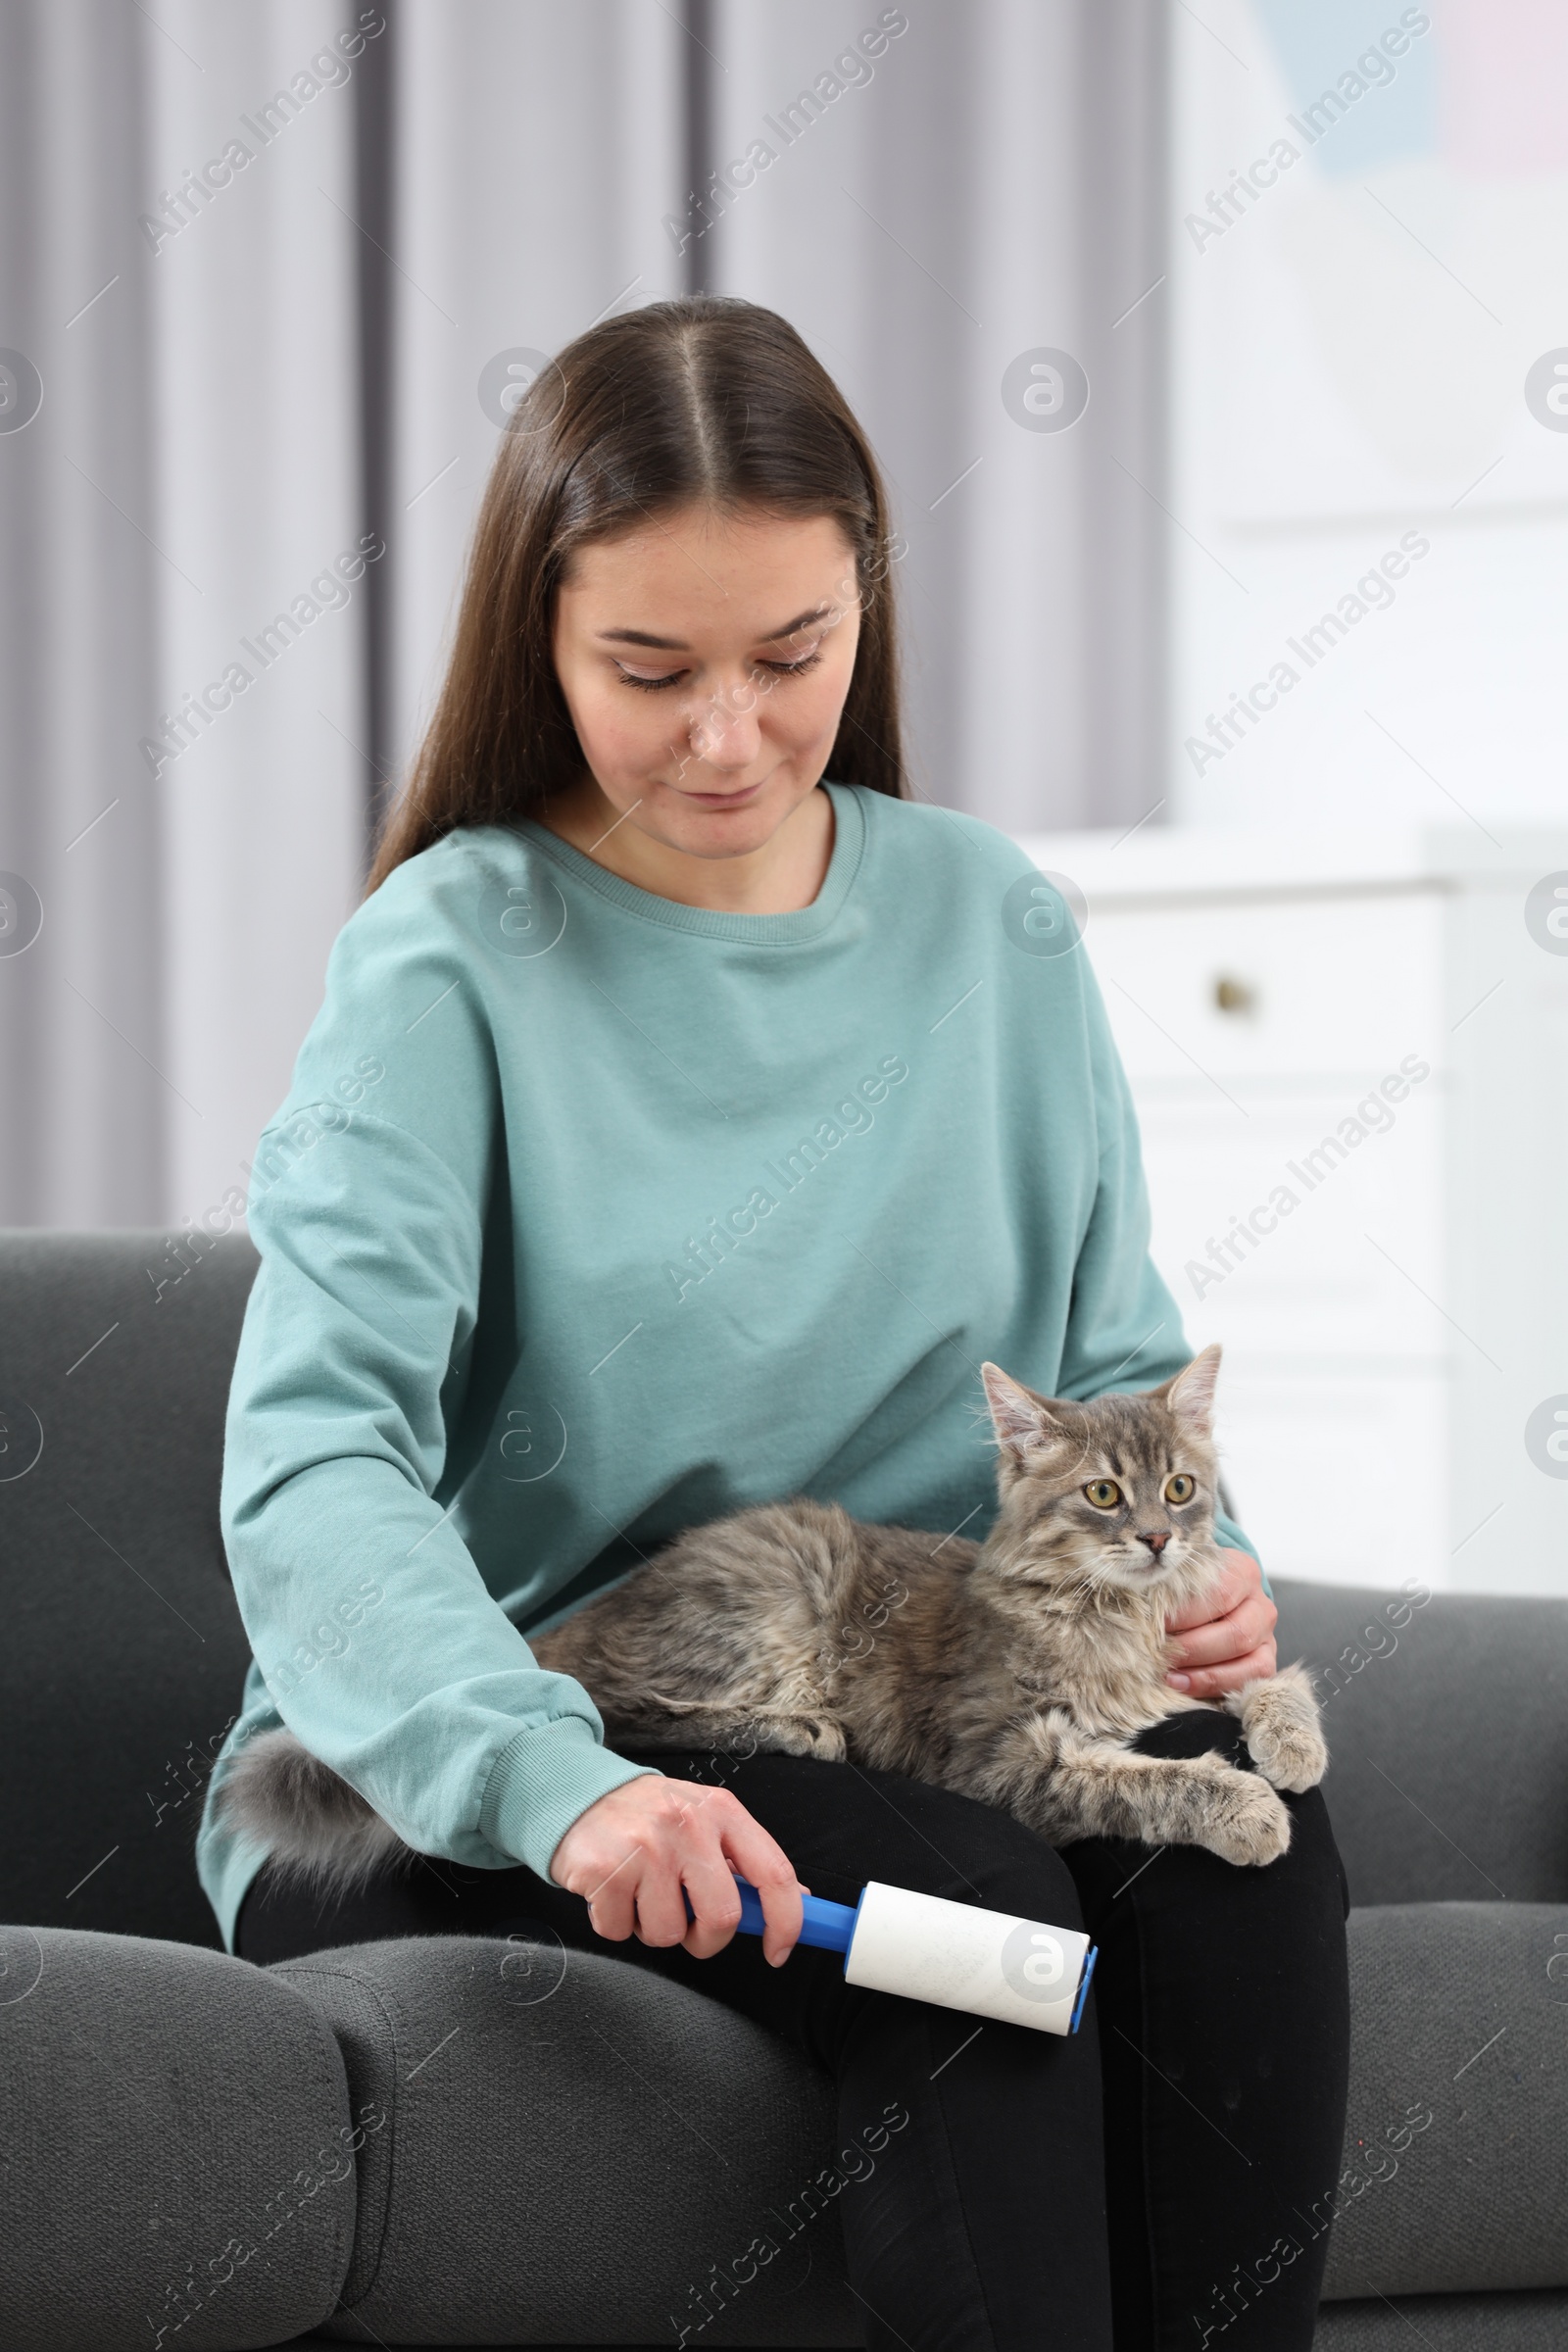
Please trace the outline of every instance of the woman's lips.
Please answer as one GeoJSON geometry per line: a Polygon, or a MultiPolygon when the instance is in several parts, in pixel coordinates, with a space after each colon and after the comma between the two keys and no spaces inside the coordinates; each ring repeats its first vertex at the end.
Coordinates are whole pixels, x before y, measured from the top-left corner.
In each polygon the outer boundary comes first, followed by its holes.
{"type": "Polygon", "coordinates": [[[703,805],[721,807],[731,805],[750,798],[761,789],[760,782],[729,793],[711,793],[683,791],[683,797],[703,805]]]}

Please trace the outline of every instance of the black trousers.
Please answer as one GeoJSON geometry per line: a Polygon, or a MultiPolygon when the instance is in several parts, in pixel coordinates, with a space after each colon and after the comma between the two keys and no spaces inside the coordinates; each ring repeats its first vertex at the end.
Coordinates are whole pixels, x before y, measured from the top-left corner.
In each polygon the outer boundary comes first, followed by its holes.
{"type": "MultiPolygon", "coordinates": [[[[235,1948],[261,1965],[342,1943],[451,1933],[502,1936],[524,1919],[549,1923],[566,1942],[680,1978],[795,2042],[836,2079],[845,2145],[901,2102],[911,2120],[838,2200],[849,2274],[874,2352],[1309,2352],[1327,2241],[1317,2212],[1340,2177],[1348,2054],[1345,1877],[1319,1791],[1286,1799],[1295,1818],[1290,1852],[1264,1869],[1236,1868],[1202,1850],[1092,1839],[1055,1851],[1005,1812],[896,1775],[781,1756],[733,1757],[622,1749],[673,1776],[726,1785],[780,1843],[813,1893],[853,1904],[867,1878],[1091,1933],[1102,1952],[1081,2034],[1060,2038],[845,1985],[839,1956],[800,1946],[774,1971],[748,1936],[710,1959],[594,1936],[582,1902],[524,1870],[433,1869],[384,1878],[350,1897],[318,1901],[264,1868],[242,1904],[235,1948]]],[[[1209,1710],[1174,1715],[1138,1741],[1144,1752],[1186,1756],[1218,1747],[1249,1763],[1234,1720],[1209,1710]]]]}

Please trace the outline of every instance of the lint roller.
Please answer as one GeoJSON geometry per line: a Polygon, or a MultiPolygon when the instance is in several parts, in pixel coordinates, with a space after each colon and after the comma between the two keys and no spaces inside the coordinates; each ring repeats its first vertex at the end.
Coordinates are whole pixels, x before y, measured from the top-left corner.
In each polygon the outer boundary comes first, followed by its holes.
{"type": "MultiPolygon", "coordinates": [[[[805,1893],[800,1943],[844,1952],[847,1983],[1060,2035],[1077,2033],[1098,1955],[1087,1935],[870,1881],[854,1908],[805,1893]]],[[[741,1932],[760,1936],[765,1926],[760,1898],[754,1885],[737,1878],[742,1906],[741,1932]]]]}

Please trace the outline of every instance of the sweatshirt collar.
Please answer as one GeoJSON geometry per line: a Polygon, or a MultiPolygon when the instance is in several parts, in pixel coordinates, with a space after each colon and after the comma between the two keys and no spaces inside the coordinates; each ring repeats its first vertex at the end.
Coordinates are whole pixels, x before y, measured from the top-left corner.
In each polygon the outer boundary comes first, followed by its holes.
{"type": "Polygon", "coordinates": [[[823,782],[834,808],[835,837],[828,867],[817,896],[806,908],[757,915],[691,906],[649,892],[612,873],[535,819],[526,817],[515,820],[527,839],[588,888],[640,918],[705,937],[762,945],[791,945],[815,939],[831,928],[853,885],[865,848],[865,819],[858,788],[823,782]]]}

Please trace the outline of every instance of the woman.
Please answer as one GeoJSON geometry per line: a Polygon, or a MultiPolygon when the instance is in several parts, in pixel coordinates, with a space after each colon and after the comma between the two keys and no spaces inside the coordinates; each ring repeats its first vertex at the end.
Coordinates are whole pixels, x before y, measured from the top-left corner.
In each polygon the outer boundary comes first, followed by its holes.
{"type": "MultiPolygon", "coordinates": [[[[904,798],[886,498],[864,435],[796,333],[770,311],[708,297],[655,305],[591,329],[532,385],[503,439],[479,519],[447,684],[254,1175],[251,1228],[262,1256],[235,1370],[225,1450],[223,1531],[255,1662],[203,1816],[199,1866],[230,1948],[260,1963],[387,1935],[501,1932],[519,1914],[689,1982],[794,2038],[836,2075],[847,2132],[900,2093],[912,2121],[843,2214],[849,2274],[875,2346],[1107,2348],[1185,2343],[1307,2346],[1323,2253],[1304,2217],[1338,2175],[1347,2057],[1343,1878],[1318,1794],[1296,1798],[1292,1851],[1266,1870],[1239,1871],[1200,1851],[1083,1843],[1059,1855],[1003,1812],[896,1777],[795,1758],[611,1753],[589,1695],[535,1665],[525,1642],[691,1524],[798,1491],[841,1500],[855,1515],[980,1536],[995,1504],[976,1366],[988,1354],[1046,1394],[1154,1386],[1188,1356],[1175,1306],[1148,1258],[1148,1211],[1130,1100],[1088,963],[1067,930],[1040,932],[1037,878],[1016,847],[980,822],[904,798]],[[831,1955],[796,1951],[801,1887],[851,1902],[869,1877],[1092,1931],[1103,1953],[1089,2024],[1074,2041],[991,2027],[845,1985],[831,1955]],[[440,1868],[314,1901],[226,1833],[215,1806],[234,1745],[281,1719],[440,1868]],[[762,1888],[765,1939],[735,1938],[737,1872],[762,1888]]],[[[1172,1682],[1207,1697],[1273,1668],[1273,1609],[1241,1533],[1225,1521],[1226,1587],[1174,1645],[1172,1682]]],[[[1230,1718],[1197,1711],[1147,1738],[1163,1754],[1234,1743],[1230,1718]]]]}

